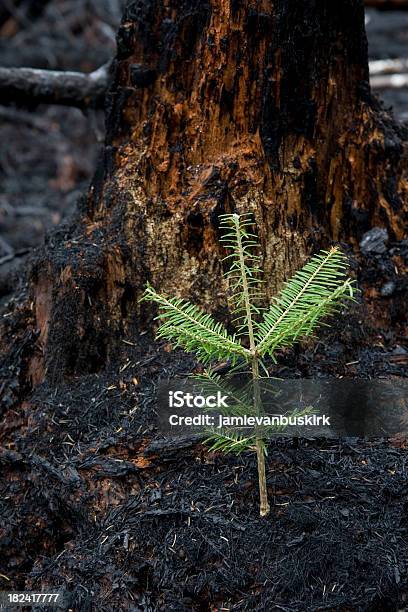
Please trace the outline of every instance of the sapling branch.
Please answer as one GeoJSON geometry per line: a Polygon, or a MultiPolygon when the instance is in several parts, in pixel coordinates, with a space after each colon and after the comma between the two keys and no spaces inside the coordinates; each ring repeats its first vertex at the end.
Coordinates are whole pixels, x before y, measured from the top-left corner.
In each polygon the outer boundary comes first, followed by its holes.
{"type": "MultiPolygon", "coordinates": [[[[345,300],[354,298],[354,286],[346,274],[348,263],[344,254],[336,247],[316,255],[286,283],[278,295],[273,298],[268,310],[264,310],[258,302],[260,298],[261,271],[258,264],[260,247],[254,234],[248,229],[254,227],[250,215],[233,214],[220,216],[223,233],[222,242],[229,252],[224,261],[228,262],[229,270],[224,274],[230,285],[232,310],[239,324],[237,333],[231,336],[223,325],[188,301],[158,294],[152,286],[148,285],[142,300],[156,303],[159,307],[157,337],[170,341],[174,347],[181,347],[193,353],[209,367],[205,375],[208,382],[218,387],[222,385],[220,376],[210,370],[215,361],[226,360],[230,361],[235,370],[249,366],[251,370],[251,392],[249,396],[235,397],[230,410],[239,413],[248,406],[259,416],[262,409],[262,402],[260,386],[260,366],[265,367],[262,360],[266,354],[276,361],[275,352],[282,347],[291,346],[296,342],[312,334],[326,316],[337,314],[345,300]]],[[[260,516],[267,516],[270,511],[267,490],[265,458],[266,451],[265,432],[258,425],[251,436],[229,431],[212,431],[206,442],[211,443],[211,450],[240,453],[244,450],[256,450],[258,471],[260,502],[260,516]]]]}

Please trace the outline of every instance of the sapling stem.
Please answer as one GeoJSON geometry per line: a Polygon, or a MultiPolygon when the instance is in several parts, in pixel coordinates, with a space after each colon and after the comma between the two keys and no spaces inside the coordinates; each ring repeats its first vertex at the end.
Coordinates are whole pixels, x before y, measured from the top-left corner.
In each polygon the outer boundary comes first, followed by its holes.
{"type": "MultiPolygon", "coordinates": [[[[243,291],[245,307],[246,319],[250,349],[252,356],[251,362],[254,406],[256,414],[259,415],[261,407],[261,400],[259,382],[259,364],[256,346],[252,317],[251,302],[245,263],[244,252],[240,227],[240,220],[238,214],[234,218],[234,224],[236,233],[237,247],[239,258],[240,270],[243,287],[243,291]]],[[[260,516],[265,516],[269,514],[270,510],[268,499],[266,478],[265,457],[263,439],[258,435],[260,431],[256,431],[256,447],[259,487],[260,501],[260,516]]]]}
{"type": "MultiPolygon", "coordinates": [[[[270,511],[270,506],[268,500],[266,477],[264,443],[263,439],[258,434],[256,437],[256,448],[258,472],[260,503],[260,516],[267,516],[270,511]]],[[[254,393],[254,402],[257,414],[260,414],[261,401],[259,383],[259,367],[258,358],[254,356],[252,363],[252,373],[254,393]]]]}

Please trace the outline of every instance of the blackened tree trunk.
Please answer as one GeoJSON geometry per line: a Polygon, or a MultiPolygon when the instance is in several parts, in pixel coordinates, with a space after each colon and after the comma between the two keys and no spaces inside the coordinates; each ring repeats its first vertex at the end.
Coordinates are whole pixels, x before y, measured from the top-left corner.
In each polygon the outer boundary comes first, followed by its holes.
{"type": "Polygon", "coordinates": [[[122,338],[131,338],[148,324],[148,317],[138,303],[147,279],[158,289],[189,298],[213,311],[221,312],[225,304],[225,288],[221,274],[218,217],[219,213],[253,211],[259,228],[269,295],[314,250],[336,240],[356,245],[363,232],[375,225],[386,227],[392,237],[400,238],[404,229],[403,210],[407,192],[405,147],[397,128],[372,99],[368,83],[367,49],[362,1],[282,0],[130,0],[119,31],[113,81],[108,98],[106,147],[75,228],[52,240],[32,273],[33,328],[39,332],[35,353],[28,362],[28,376],[37,384],[51,368],[53,373],[95,371],[113,356],[122,338]]]}

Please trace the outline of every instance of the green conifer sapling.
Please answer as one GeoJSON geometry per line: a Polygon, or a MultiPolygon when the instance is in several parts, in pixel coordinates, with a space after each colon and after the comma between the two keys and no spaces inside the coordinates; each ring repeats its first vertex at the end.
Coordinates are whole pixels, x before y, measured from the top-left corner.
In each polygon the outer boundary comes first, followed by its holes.
{"type": "MultiPolygon", "coordinates": [[[[261,289],[263,280],[260,265],[260,248],[253,230],[254,225],[250,214],[229,214],[220,216],[223,233],[222,241],[228,252],[225,260],[228,265],[227,278],[230,290],[230,308],[235,316],[236,333],[231,335],[220,322],[216,322],[212,316],[186,300],[158,294],[151,285],[147,285],[143,300],[157,303],[159,307],[159,328],[157,336],[171,342],[173,346],[195,353],[198,359],[209,368],[215,362],[228,360],[236,367],[250,367],[252,375],[253,402],[256,410],[260,403],[259,379],[264,357],[268,354],[274,362],[277,349],[292,346],[295,342],[312,335],[322,319],[339,311],[345,299],[353,299],[353,283],[347,276],[348,260],[337,246],[317,254],[285,284],[268,308],[263,307],[264,297],[261,289]]],[[[227,436],[221,432],[212,434],[213,449],[240,452],[246,448],[256,448],[258,468],[261,516],[266,516],[270,510],[267,492],[265,468],[266,443],[262,436],[255,431],[254,437],[227,436]]]]}

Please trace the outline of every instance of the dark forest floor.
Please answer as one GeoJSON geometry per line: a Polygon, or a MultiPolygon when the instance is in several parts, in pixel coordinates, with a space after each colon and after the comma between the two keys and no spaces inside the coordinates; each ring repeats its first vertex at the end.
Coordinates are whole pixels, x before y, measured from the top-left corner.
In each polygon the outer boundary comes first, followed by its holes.
{"type": "MultiPolygon", "coordinates": [[[[247,453],[238,458],[211,454],[190,438],[171,443],[154,434],[154,393],[159,378],[190,373],[197,364],[181,353],[171,353],[146,337],[125,339],[122,356],[108,370],[55,385],[43,384],[16,410],[15,372],[11,369],[0,412],[0,589],[43,590],[62,588],[69,592],[68,603],[74,611],[266,611],[388,611],[408,609],[408,507],[407,448],[405,440],[275,440],[271,442],[267,470],[268,488],[273,507],[268,519],[259,519],[255,457],[247,453]]],[[[0,236],[0,259],[16,251],[19,255],[0,266],[0,298],[5,306],[13,291],[18,299],[19,268],[26,266],[27,251],[41,242],[45,232],[69,216],[92,175],[103,125],[100,113],[85,117],[75,109],[40,107],[34,111],[0,107],[0,141],[8,145],[0,148],[0,236]]],[[[342,318],[316,342],[285,352],[271,374],[284,377],[345,376],[365,377],[407,377],[408,357],[403,328],[406,313],[407,281],[395,272],[408,262],[408,243],[385,242],[385,251],[363,254],[355,271],[365,291],[366,303],[342,318]],[[367,318],[375,322],[375,327],[366,326],[367,318]]],[[[121,3],[53,0],[38,17],[21,11],[0,25],[0,64],[93,70],[113,53],[117,13],[111,9],[121,3]],[[63,27],[55,27],[61,12],[66,18],[63,27]]],[[[406,55],[406,13],[399,15],[370,13],[372,58],[406,55]]],[[[399,118],[407,117],[407,93],[385,93],[386,105],[394,104],[399,118]]]]}

